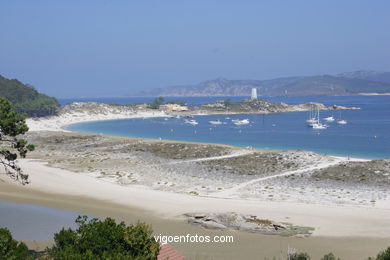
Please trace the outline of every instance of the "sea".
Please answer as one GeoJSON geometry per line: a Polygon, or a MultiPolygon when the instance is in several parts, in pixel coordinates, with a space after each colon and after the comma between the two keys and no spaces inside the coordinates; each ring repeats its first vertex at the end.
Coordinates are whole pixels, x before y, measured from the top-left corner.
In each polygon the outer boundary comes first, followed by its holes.
{"type": "MultiPolygon", "coordinates": [[[[308,150],[323,154],[361,158],[373,159],[390,158],[390,96],[315,96],[311,97],[260,97],[275,102],[283,102],[289,104],[300,104],[310,102],[319,102],[328,106],[337,105],[362,108],[358,110],[320,111],[320,118],[332,116],[337,120],[331,123],[325,122],[330,126],[324,130],[312,130],[305,121],[309,118],[309,112],[278,113],[265,115],[227,115],[197,116],[192,119],[199,123],[195,126],[185,123],[185,118],[160,118],[130,119],[88,122],[70,125],[66,128],[72,131],[110,135],[185,141],[224,144],[242,147],[251,147],[261,149],[294,150],[308,150]],[[249,119],[249,125],[236,126],[231,122],[235,119],[249,119]],[[225,124],[215,126],[210,124],[210,120],[220,120],[225,124]],[[348,121],[347,125],[340,125],[335,122],[340,119],[348,121]]],[[[60,99],[62,105],[76,101],[93,101],[116,104],[132,104],[152,101],[153,97],[130,97],[128,98],[100,98],[60,99]]],[[[229,99],[233,101],[240,101],[249,97],[166,97],[167,101],[173,99],[186,101],[189,106],[195,106],[216,101],[229,99]]]]}

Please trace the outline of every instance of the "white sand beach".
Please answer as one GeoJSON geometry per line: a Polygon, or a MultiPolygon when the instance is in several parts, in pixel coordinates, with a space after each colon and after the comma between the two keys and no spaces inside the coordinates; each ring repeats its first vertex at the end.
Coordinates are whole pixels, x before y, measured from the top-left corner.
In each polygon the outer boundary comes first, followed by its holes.
{"type": "MultiPolygon", "coordinates": [[[[287,219],[295,224],[315,227],[314,236],[326,236],[387,237],[390,233],[390,202],[380,207],[371,208],[344,206],[326,206],[319,204],[291,203],[221,198],[200,197],[153,190],[139,186],[122,186],[97,179],[87,174],[76,173],[65,170],[48,167],[42,162],[30,160],[20,160],[20,165],[30,173],[31,183],[23,188],[27,189],[68,196],[86,197],[149,211],[158,216],[166,218],[182,218],[182,214],[190,212],[237,212],[245,214],[254,214],[266,219],[272,219],[278,221],[283,221],[287,219]]],[[[2,176],[2,181],[10,185],[19,185],[2,176]]]]}
{"type": "Polygon", "coordinates": [[[164,111],[154,111],[148,110],[143,107],[134,110],[134,107],[118,106],[113,106],[101,103],[94,102],[82,103],[75,102],[62,109],[60,115],[41,118],[28,118],[26,121],[30,131],[66,131],[64,128],[68,125],[78,123],[96,121],[108,120],[123,119],[138,118],[161,117],[168,116],[164,111]]]}

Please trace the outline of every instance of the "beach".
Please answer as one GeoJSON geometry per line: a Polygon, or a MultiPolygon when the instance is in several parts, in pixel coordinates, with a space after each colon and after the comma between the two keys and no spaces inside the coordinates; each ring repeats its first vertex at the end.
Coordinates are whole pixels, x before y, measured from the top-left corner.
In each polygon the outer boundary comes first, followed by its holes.
{"type": "Polygon", "coordinates": [[[23,167],[30,169],[31,183],[27,187],[23,187],[2,177],[0,196],[2,200],[35,204],[93,215],[101,217],[111,216],[129,223],[141,220],[151,224],[156,233],[177,234],[195,233],[200,234],[233,234],[237,242],[232,245],[172,244],[193,260],[196,255],[208,254],[215,259],[233,259],[240,254],[234,253],[234,248],[248,249],[248,256],[264,256],[271,257],[273,253],[286,250],[286,244],[293,246],[319,256],[331,250],[344,259],[359,259],[350,256],[369,256],[386,246],[388,242],[389,226],[388,209],[374,209],[340,206],[331,206],[267,202],[263,203],[248,201],[206,198],[155,191],[139,187],[123,187],[81,174],[48,167],[41,162],[25,160],[21,161],[23,167]],[[292,238],[276,237],[232,231],[218,231],[208,230],[186,224],[181,214],[190,211],[234,211],[255,214],[269,219],[282,220],[286,218],[293,223],[315,226],[316,231],[311,238],[292,238]],[[254,248],[253,243],[260,246],[254,248]],[[365,245],[361,246],[363,240],[365,245]]]}
{"type": "Polygon", "coordinates": [[[66,131],[65,127],[71,124],[85,122],[109,120],[137,118],[146,118],[167,116],[167,114],[162,111],[146,109],[145,105],[122,106],[110,105],[102,103],[92,102],[87,103],[79,102],[75,102],[62,108],[59,115],[42,118],[28,118],[27,122],[30,131],[66,131]]]}
{"type": "MultiPolygon", "coordinates": [[[[38,144],[38,150],[18,162],[30,177],[31,183],[23,187],[1,174],[0,187],[0,200],[45,206],[101,217],[111,216],[130,223],[140,220],[151,224],[156,234],[232,234],[236,241],[232,244],[198,244],[175,243],[171,244],[190,259],[236,259],[244,249],[249,259],[278,256],[290,246],[310,253],[315,259],[331,251],[343,259],[362,259],[375,254],[388,246],[390,230],[390,202],[387,195],[386,182],[352,181],[346,175],[344,180],[336,180],[325,170],[344,165],[348,167],[363,167],[369,160],[319,155],[305,151],[268,151],[239,148],[221,145],[202,144],[172,141],[165,141],[64,132],[63,127],[70,123],[83,122],[87,120],[103,120],[111,118],[84,114],[72,117],[33,120],[27,119],[31,131],[26,137],[32,142],[38,144]],[[286,237],[256,234],[229,229],[213,230],[187,224],[186,213],[226,213],[230,212],[251,215],[281,223],[286,222],[314,228],[312,235],[286,237]],[[246,162],[259,162],[264,167],[247,168],[246,162]],[[183,150],[191,151],[183,154],[177,152],[183,150]],[[249,171],[253,174],[242,174],[249,171]]],[[[151,113],[135,114],[126,117],[156,117],[151,113]]],[[[28,241],[31,248],[38,244],[28,241]]]]}

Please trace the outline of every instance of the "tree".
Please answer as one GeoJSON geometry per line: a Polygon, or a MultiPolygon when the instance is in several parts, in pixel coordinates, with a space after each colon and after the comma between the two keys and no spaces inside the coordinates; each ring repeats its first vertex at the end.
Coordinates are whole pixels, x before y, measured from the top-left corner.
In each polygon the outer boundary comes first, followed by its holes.
{"type": "Polygon", "coordinates": [[[114,219],[108,218],[103,221],[94,218],[88,221],[88,216],[79,216],[76,220],[78,227],[76,230],[68,229],[63,229],[55,235],[54,239],[55,243],[53,247],[48,249],[49,256],[55,259],[140,259],[149,260],[156,259],[159,251],[159,243],[153,238],[151,228],[147,225],[143,223],[138,223],[135,225],[126,226],[123,222],[117,224],[114,219]]]}
{"type": "Polygon", "coordinates": [[[151,104],[148,106],[152,109],[159,109],[160,105],[162,105],[163,104],[165,100],[164,97],[160,96],[156,98],[155,98],[151,104]]]}
{"type": "Polygon", "coordinates": [[[24,185],[28,183],[28,175],[23,173],[22,169],[21,169],[16,162],[18,155],[23,158],[25,157],[28,151],[34,150],[34,145],[28,144],[26,140],[17,138],[20,135],[25,134],[28,130],[25,120],[26,116],[18,113],[13,110],[10,102],[4,98],[0,98],[0,162],[4,167],[5,173],[15,180],[18,181],[24,185]]]}
{"type": "Polygon", "coordinates": [[[224,99],[224,105],[226,108],[230,107],[233,103],[230,99],[226,99],[225,101],[224,99]]]}
{"type": "Polygon", "coordinates": [[[15,260],[23,260],[30,259],[29,254],[28,248],[27,247],[24,243],[13,240],[12,236],[9,230],[5,228],[0,228],[0,259],[15,260]]]}
{"type": "Polygon", "coordinates": [[[390,260],[390,247],[387,248],[387,249],[379,253],[376,258],[368,258],[368,260],[390,260]]]}
{"type": "Polygon", "coordinates": [[[21,113],[25,113],[32,117],[36,117],[53,115],[57,114],[58,110],[60,109],[60,105],[56,99],[54,98],[38,92],[34,87],[23,83],[15,79],[9,79],[5,78],[0,75],[0,97],[5,98],[11,102],[13,107],[17,112],[21,113]]]}

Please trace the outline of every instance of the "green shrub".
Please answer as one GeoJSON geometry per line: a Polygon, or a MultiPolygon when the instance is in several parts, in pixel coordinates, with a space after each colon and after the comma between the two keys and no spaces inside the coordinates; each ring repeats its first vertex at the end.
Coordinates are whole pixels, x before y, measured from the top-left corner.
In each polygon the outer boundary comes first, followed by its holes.
{"type": "Polygon", "coordinates": [[[390,247],[387,248],[387,249],[379,253],[376,258],[368,258],[368,260],[390,260],[390,247]]]}
{"type": "Polygon", "coordinates": [[[68,229],[62,229],[59,233],[55,234],[54,239],[55,243],[53,247],[48,249],[49,256],[55,259],[140,259],[149,260],[156,259],[159,249],[159,245],[152,236],[152,231],[150,227],[142,222],[135,225],[126,226],[123,222],[117,224],[114,219],[108,218],[103,221],[94,218],[88,221],[87,216],[79,216],[76,220],[78,227],[76,230],[68,229]]]}
{"type": "Polygon", "coordinates": [[[333,253],[331,253],[324,255],[325,256],[321,259],[324,260],[340,260],[340,259],[335,257],[333,253]]]}
{"type": "Polygon", "coordinates": [[[30,259],[28,255],[29,255],[28,249],[26,245],[24,243],[13,240],[11,233],[8,229],[4,228],[0,228],[0,260],[6,259],[9,260],[21,260],[30,259]]]}
{"type": "Polygon", "coordinates": [[[298,253],[296,254],[291,257],[290,256],[290,260],[310,260],[310,256],[306,253],[298,253]]]}

